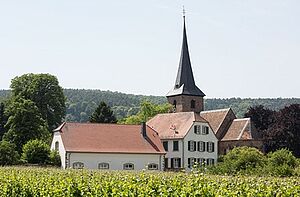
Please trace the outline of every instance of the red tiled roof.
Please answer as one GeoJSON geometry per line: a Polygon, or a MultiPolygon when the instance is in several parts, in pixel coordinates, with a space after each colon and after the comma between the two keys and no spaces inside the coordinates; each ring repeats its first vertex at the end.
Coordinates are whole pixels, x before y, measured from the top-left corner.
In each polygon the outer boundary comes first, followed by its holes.
{"type": "Polygon", "coordinates": [[[230,126],[227,132],[223,138],[222,141],[231,140],[248,140],[252,139],[251,132],[250,122],[250,118],[246,118],[242,119],[235,119],[230,126]]]}
{"type": "Polygon", "coordinates": [[[210,125],[215,134],[217,134],[219,129],[219,128],[223,122],[226,116],[230,110],[230,108],[225,108],[227,109],[222,109],[214,110],[204,111],[200,112],[200,116],[209,122],[210,125]]]}
{"type": "Polygon", "coordinates": [[[141,125],[129,125],[107,124],[81,123],[63,123],[59,128],[64,146],[66,151],[75,152],[82,152],[105,153],[139,153],[160,154],[164,154],[165,152],[159,137],[157,133],[152,129],[150,127],[146,127],[147,138],[144,138],[141,132],[141,125]]]}
{"type": "Polygon", "coordinates": [[[154,129],[159,135],[161,139],[180,138],[184,138],[187,133],[194,122],[207,122],[207,121],[203,119],[200,115],[194,112],[180,112],[176,113],[173,113],[159,114],[154,117],[147,122],[147,125],[154,129]]]}

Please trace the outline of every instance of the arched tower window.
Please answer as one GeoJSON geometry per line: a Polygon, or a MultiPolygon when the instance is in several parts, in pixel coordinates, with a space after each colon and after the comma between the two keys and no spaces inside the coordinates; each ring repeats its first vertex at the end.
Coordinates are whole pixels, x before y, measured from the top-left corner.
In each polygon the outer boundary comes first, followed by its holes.
{"type": "Polygon", "coordinates": [[[195,100],[191,100],[191,108],[194,109],[195,107],[195,100]]]}
{"type": "Polygon", "coordinates": [[[175,108],[176,108],[177,103],[175,99],[173,102],[174,109],[175,108]]]}

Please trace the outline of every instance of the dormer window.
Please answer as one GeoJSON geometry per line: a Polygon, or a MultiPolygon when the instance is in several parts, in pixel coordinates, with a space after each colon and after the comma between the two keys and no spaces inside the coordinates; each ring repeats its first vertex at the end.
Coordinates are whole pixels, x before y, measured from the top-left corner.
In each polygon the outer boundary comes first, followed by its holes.
{"type": "Polygon", "coordinates": [[[202,126],[202,134],[205,135],[209,134],[209,127],[207,126],[202,126]]]}

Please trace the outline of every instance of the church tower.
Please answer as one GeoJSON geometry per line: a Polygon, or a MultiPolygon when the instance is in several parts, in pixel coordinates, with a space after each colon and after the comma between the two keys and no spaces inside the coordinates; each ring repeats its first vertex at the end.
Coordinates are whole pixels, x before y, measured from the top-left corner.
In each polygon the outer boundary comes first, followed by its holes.
{"type": "Polygon", "coordinates": [[[181,53],[177,75],[174,87],[166,96],[168,100],[168,102],[174,106],[174,112],[186,112],[193,111],[198,113],[204,110],[203,98],[205,95],[195,84],[190,60],[187,40],[185,20],[185,14],[183,17],[184,22],[183,29],[183,39],[181,53]]]}

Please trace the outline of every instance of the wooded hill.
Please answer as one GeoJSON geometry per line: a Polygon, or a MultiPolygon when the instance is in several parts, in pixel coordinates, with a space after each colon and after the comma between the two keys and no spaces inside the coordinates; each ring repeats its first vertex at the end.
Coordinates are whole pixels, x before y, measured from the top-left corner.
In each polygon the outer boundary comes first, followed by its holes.
{"type": "MultiPolygon", "coordinates": [[[[150,96],[127,94],[118,92],[95,90],[73,89],[64,89],[64,94],[66,97],[66,107],[67,105],[66,119],[67,121],[86,122],[101,101],[105,102],[110,106],[111,106],[114,113],[117,118],[118,119],[138,113],[140,103],[144,100],[148,100],[154,103],[158,104],[167,103],[166,97],[162,96],[150,96]]],[[[227,108],[231,107],[237,115],[239,117],[243,117],[245,113],[250,106],[262,105],[269,109],[278,110],[282,108],[287,105],[294,104],[300,104],[300,98],[278,98],[252,99],[248,98],[244,99],[238,98],[221,99],[217,98],[215,99],[205,99],[205,108],[206,110],[227,108]]],[[[6,100],[10,94],[10,90],[0,90],[0,101],[6,100]]]]}

